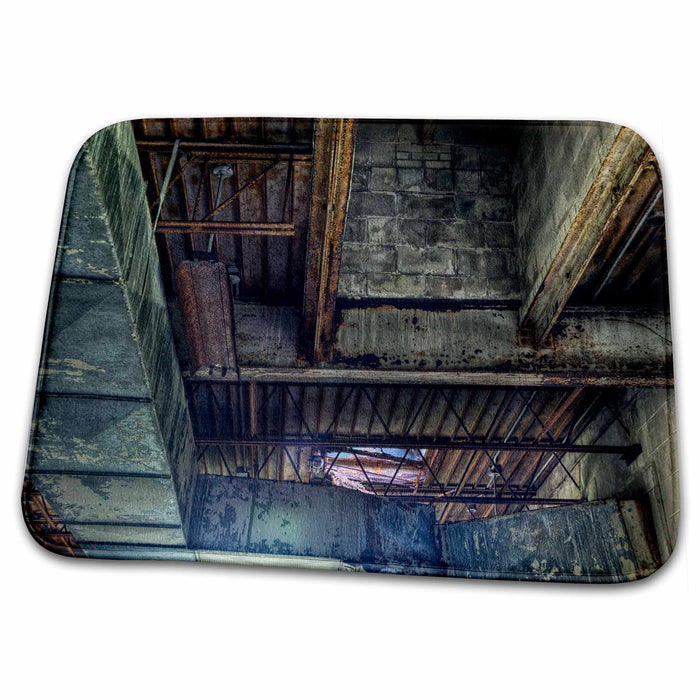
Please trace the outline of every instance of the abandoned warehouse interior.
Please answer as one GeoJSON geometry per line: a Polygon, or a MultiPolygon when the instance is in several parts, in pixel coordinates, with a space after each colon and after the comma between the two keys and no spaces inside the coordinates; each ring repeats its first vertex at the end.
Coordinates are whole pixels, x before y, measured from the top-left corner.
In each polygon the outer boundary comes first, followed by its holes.
{"type": "Polygon", "coordinates": [[[79,153],[71,173],[59,243],[23,498],[27,524],[44,546],[74,556],[228,561],[357,570],[564,581],[621,581],[647,576],[669,557],[677,535],[679,513],[672,361],[663,199],[658,163],[646,142],[629,128],[598,122],[488,122],[225,118],[217,119],[148,119],[116,124],[95,134],[79,153]]]}

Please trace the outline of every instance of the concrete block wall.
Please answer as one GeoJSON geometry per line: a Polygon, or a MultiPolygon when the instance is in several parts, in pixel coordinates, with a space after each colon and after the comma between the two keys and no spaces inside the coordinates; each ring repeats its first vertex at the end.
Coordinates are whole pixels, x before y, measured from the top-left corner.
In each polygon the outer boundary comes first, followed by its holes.
{"type": "Polygon", "coordinates": [[[510,177],[510,148],[494,138],[485,138],[483,130],[440,122],[427,138],[421,124],[410,122],[361,121],[358,126],[350,200],[344,235],[338,296],[351,298],[394,297],[453,299],[516,299],[519,291],[516,269],[514,216],[510,177]]]}
{"type": "MultiPolygon", "coordinates": [[[[630,389],[610,398],[610,408],[606,408],[580,437],[579,442],[594,444],[617,444],[640,443],[642,454],[630,465],[612,456],[590,455],[585,456],[567,455],[563,461],[582,486],[582,494],[587,501],[608,498],[648,498],[653,529],[659,556],[662,562],[667,560],[673,550],[678,532],[680,509],[674,394],[672,389],[630,389]]],[[[559,466],[537,494],[543,497],[578,497],[578,491],[559,466]]]]}
{"type": "MultiPolygon", "coordinates": [[[[674,390],[670,389],[647,389],[634,392],[628,392],[621,407],[622,421],[630,431],[633,440],[642,444],[642,454],[631,466],[631,487],[648,493],[661,558],[663,562],[670,556],[677,538],[680,514],[680,501],[674,390]]],[[[589,481],[598,476],[597,492],[604,492],[598,470],[591,466],[583,476],[589,481]]]]}
{"type": "Polygon", "coordinates": [[[512,181],[516,212],[517,244],[523,293],[523,308],[527,308],[536,294],[553,259],[569,229],[612,144],[620,129],[618,125],[602,122],[552,122],[524,126],[514,153],[512,168],[512,181]]]}

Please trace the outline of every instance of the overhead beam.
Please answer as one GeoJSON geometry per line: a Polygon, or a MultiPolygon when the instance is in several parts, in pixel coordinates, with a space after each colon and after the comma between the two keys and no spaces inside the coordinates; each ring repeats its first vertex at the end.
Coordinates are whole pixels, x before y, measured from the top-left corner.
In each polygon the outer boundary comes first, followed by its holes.
{"type": "Polygon", "coordinates": [[[256,222],[223,222],[201,221],[160,221],[156,233],[161,234],[200,234],[225,235],[285,236],[295,236],[294,222],[278,223],[256,222]]]}
{"type": "Polygon", "coordinates": [[[392,501],[396,501],[408,503],[419,503],[435,505],[454,504],[471,504],[475,505],[486,504],[513,504],[549,506],[560,505],[570,505],[582,503],[582,499],[548,498],[541,498],[525,496],[490,496],[486,495],[460,496],[400,495],[394,496],[381,496],[392,501]]]}
{"type": "Polygon", "coordinates": [[[597,445],[564,444],[548,442],[515,442],[468,440],[453,440],[449,438],[425,438],[421,439],[392,437],[386,438],[331,438],[321,435],[310,437],[276,439],[265,438],[215,439],[198,439],[197,443],[200,447],[216,445],[225,446],[251,446],[314,447],[350,452],[354,448],[371,447],[419,449],[423,448],[504,452],[566,453],[621,455],[627,457],[639,454],[639,445],[597,445]]]}
{"type": "Polygon", "coordinates": [[[632,130],[622,127],[616,138],[558,250],[554,252],[549,268],[530,304],[522,311],[521,328],[532,333],[535,346],[540,346],[547,338],[586,269],[601,246],[608,245],[613,238],[623,236],[630,229],[621,227],[629,218],[630,209],[639,201],[635,191],[639,184],[640,192],[647,189],[641,186],[657,168],[649,145],[632,130]]]}
{"type": "Polygon", "coordinates": [[[356,128],[355,121],[346,119],[320,119],[315,122],[312,167],[311,206],[306,262],[306,272],[302,316],[302,340],[305,357],[312,362],[318,362],[328,358],[334,338],[334,316],[339,274],[343,230],[350,189],[356,128]]]}
{"type": "MultiPolygon", "coordinates": [[[[241,366],[240,371],[240,381],[343,384],[443,386],[532,387],[563,388],[568,387],[629,388],[664,388],[674,386],[673,377],[665,374],[650,374],[646,372],[613,373],[605,372],[509,372],[469,370],[459,371],[411,371],[375,369],[241,366]]],[[[194,372],[182,371],[186,382],[213,382],[236,383],[239,378],[235,373],[217,367],[203,367],[194,372]]]]}
{"type": "MultiPolygon", "coordinates": [[[[196,141],[180,140],[180,149],[186,152],[188,156],[206,156],[220,158],[224,157],[239,160],[262,160],[282,156],[292,157],[296,160],[310,160],[312,151],[311,144],[248,145],[219,141],[196,141]]],[[[136,139],[136,146],[140,151],[150,153],[168,153],[173,149],[174,139],[136,139]]]]}
{"type": "MultiPolygon", "coordinates": [[[[298,314],[295,309],[271,309],[249,305],[239,327],[238,350],[244,377],[264,381],[353,383],[378,384],[529,386],[667,387],[673,385],[672,348],[667,315],[659,310],[586,307],[569,308],[561,316],[548,343],[539,349],[520,344],[517,309],[468,309],[444,311],[417,308],[398,309],[393,307],[337,309],[336,336],[329,361],[312,364],[297,357],[300,342],[298,314]],[[264,323],[264,335],[255,330],[264,323]]],[[[207,367],[193,378],[204,381],[217,381],[222,372],[207,367]]]]}

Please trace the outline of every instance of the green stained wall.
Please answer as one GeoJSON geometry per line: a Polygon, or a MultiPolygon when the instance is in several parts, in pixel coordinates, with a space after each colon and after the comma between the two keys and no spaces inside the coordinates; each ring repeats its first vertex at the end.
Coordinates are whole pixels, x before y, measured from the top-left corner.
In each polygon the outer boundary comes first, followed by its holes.
{"type": "Polygon", "coordinates": [[[105,550],[115,557],[126,548],[165,545],[182,550],[190,518],[195,472],[195,449],[184,392],[160,278],[158,261],[132,129],[126,122],[98,131],[82,148],[71,170],[56,260],[37,393],[36,407],[28,456],[28,475],[90,554],[105,550]]]}

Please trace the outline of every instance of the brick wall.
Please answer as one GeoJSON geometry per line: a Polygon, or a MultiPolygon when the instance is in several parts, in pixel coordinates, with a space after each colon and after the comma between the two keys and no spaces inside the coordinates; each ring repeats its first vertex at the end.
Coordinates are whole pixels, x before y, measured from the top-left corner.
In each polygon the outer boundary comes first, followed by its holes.
{"type": "Polygon", "coordinates": [[[343,245],[339,294],[346,297],[399,297],[457,299],[513,299],[519,294],[515,255],[514,215],[510,177],[510,149],[503,141],[504,132],[439,122],[428,134],[420,123],[362,121],[358,127],[351,192],[343,245]]]}
{"type": "Polygon", "coordinates": [[[523,309],[528,307],[575,217],[619,130],[618,125],[601,122],[555,122],[524,126],[513,158],[512,171],[513,193],[516,205],[517,244],[523,293],[523,309]]]}

